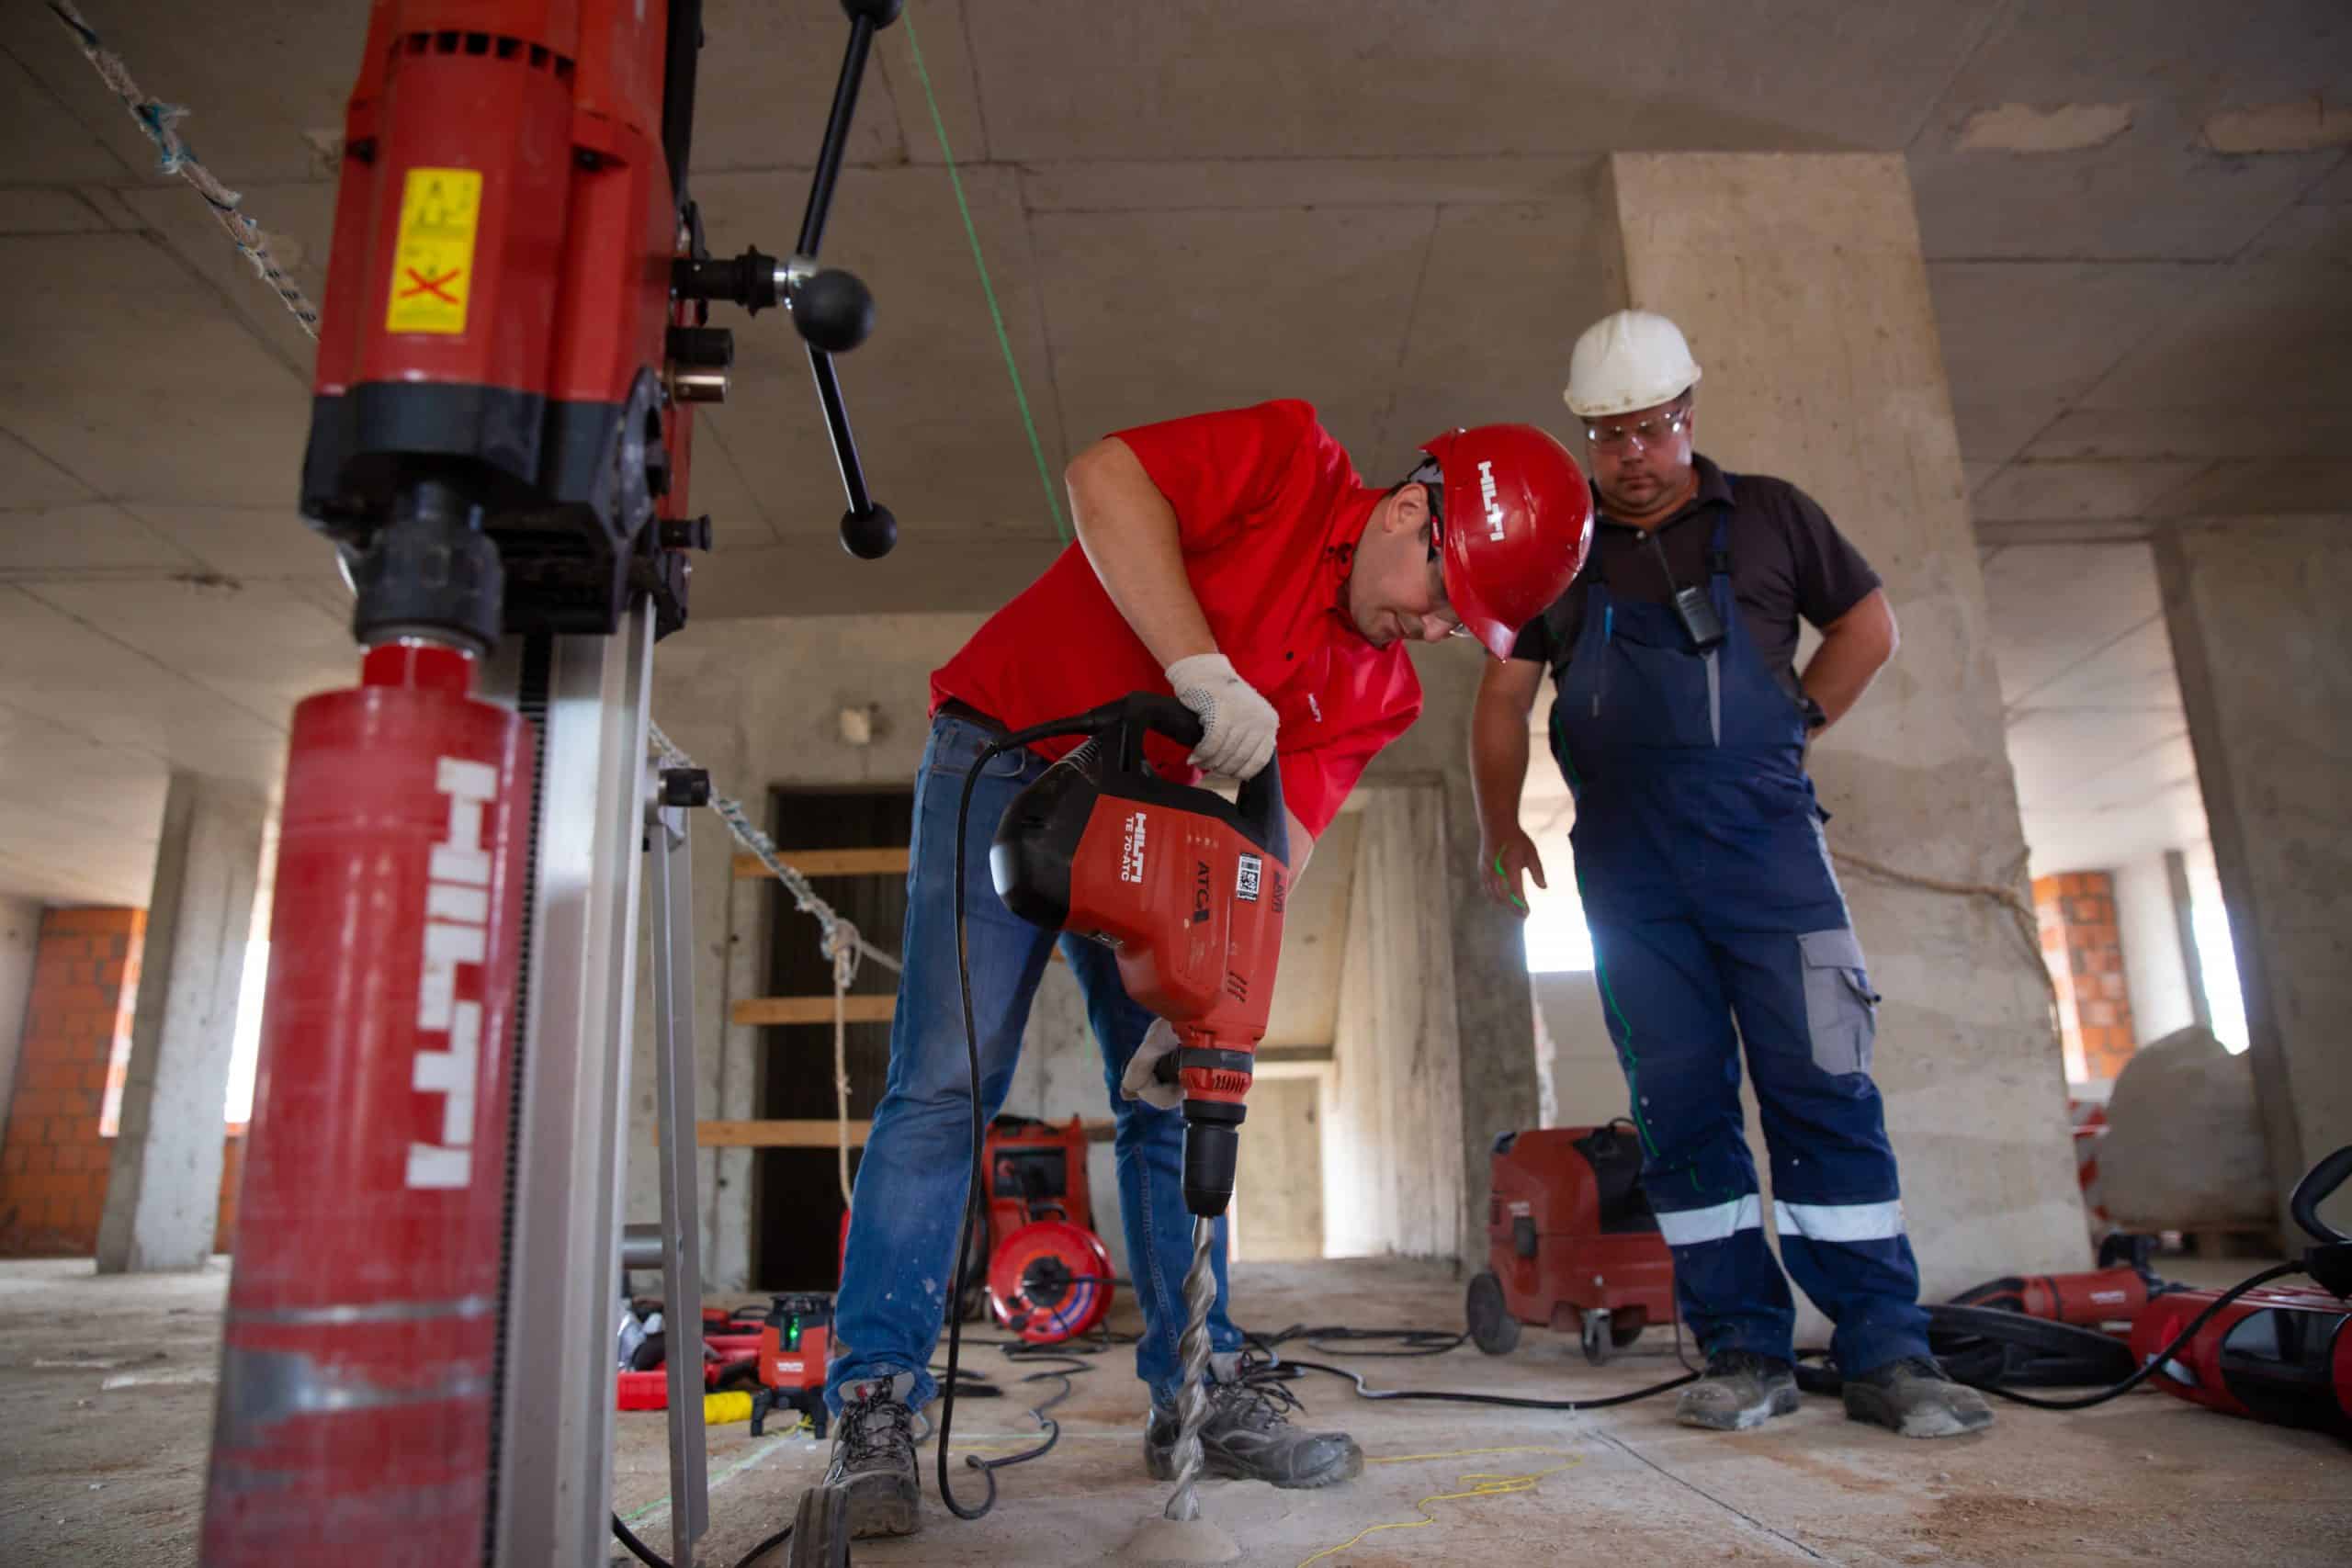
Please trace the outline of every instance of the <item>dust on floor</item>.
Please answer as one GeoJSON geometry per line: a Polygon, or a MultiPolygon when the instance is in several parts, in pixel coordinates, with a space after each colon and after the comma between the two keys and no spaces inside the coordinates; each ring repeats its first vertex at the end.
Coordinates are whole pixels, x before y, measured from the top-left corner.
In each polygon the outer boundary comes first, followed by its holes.
{"type": "MultiPolygon", "coordinates": [[[[1847,1422],[1835,1401],[1809,1397],[1800,1413],[1747,1435],[1704,1434],[1674,1426],[1668,1398],[1580,1416],[1356,1398],[1344,1383],[1317,1376],[1296,1384],[1314,1427],[1351,1430],[1373,1461],[1357,1482],[1317,1493],[1211,1481],[1203,1511],[1240,1541],[1245,1564],[1340,1568],[1601,1561],[1621,1568],[1709,1562],[1883,1564],[2344,1563],[2352,1536],[2352,1450],[2333,1438],[2233,1420],[2150,1392],[2069,1416],[2007,1407],[1989,1434],[1939,1443],[1912,1442],[1847,1422]]],[[[12,1561],[163,1568],[194,1562],[224,1272],[97,1280],[85,1262],[0,1263],[0,1550],[12,1561]]],[[[1139,1457],[1145,1398],[1123,1347],[1091,1356],[1055,1415],[1062,1429],[1053,1453],[998,1472],[999,1505],[978,1524],[955,1520],[937,1504],[933,1443],[924,1447],[925,1528],[912,1539],[859,1544],[859,1564],[1091,1564],[1114,1562],[1129,1533],[1165,1500],[1139,1457]]],[[[1342,1319],[1363,1326],[1458,1325],[1462,1288],[1447,1269],[1391,1260],[1236,1266],[1235,1317],[1254,1329],[1342,1319]]],[[[1590,1397],[1654,1382],[1679,1372],[1670,1342],[1654,1332],[1604,1369],[1589,1368],[1570,1339],[1531,1330],[1512,1356],[1490,1359],[1467,1348],[1433,1359],[1344,1359],[1379,1389],[1469,1389],[1548,1398],[1590,1397]]],[[[741,1427],[710,1429],[711,1521],[696,1561],[726,1565],[788,1519],[799,1492],[823,1470],[825,1447],[801,1435],[752,1438],[741,1427]]],[[[1013,1453],[1037,1440],[1025,1406],[1060,1387],[984,1344],[967,1363],[1003,1393],[959,1404],[952,1456],[956,1495],[969,1505],[986,1492],[965,1455],[1013,1453]]],[[[666,1443],[661,1416],[618,1416],[615,1505],[657,1551],[670,1551],[666,1443]]],[[[1137,1326],[1125,1303],[1114,1325],[1137,1326]]]]}

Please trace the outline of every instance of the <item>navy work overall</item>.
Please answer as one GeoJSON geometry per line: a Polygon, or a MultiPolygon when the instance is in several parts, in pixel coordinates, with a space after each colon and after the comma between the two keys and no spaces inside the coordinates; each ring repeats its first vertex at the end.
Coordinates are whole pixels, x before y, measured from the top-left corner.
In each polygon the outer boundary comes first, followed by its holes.
{"type": "Polygon", "coordinates": [[[1776,1224],[1789,1273],[1836,1325],[1832,1351],[1849,1377],[1928,1349],[1881,1099],[1869,1073],[1877,1002],[1828,858],[1813,787],[1804,771],[1805,716],[1758,656],[1732,593],[1726,507],[1712,537],[1710,592],[1724,640],[1702,652],[1670,604],[1614,603],[1596,573],[1551,717],[1551,742],[1577,802],[1572,839],[1604,1015],[1627,1079],[1645,1157],[1644,1182],[1675,1258],[1679,1307],[1709,1353],[1738,1349],[1791,1358],[1793,1301],[1763,1238],[1761,1205],[1737,1091],[1743,1038],[1772,1164],[1776,1224]]]}

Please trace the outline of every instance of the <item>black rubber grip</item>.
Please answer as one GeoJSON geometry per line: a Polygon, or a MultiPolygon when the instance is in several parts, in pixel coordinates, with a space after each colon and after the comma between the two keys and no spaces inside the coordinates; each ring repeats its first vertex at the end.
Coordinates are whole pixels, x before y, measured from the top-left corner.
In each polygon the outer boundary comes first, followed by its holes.
{"type": "Polygon", "coordinates": [[[2322,1221],[2317,1212],[2318,1204],[2333,1194],[2352,1174],[2352,1144],[2339,1148],[2312,1167],[2296,1186],[2290,1200],[2290,1211],[2299,1225],[2315,1240],[2324,1243],[2345,1243],[2352,1239],[2322,1221]]]}

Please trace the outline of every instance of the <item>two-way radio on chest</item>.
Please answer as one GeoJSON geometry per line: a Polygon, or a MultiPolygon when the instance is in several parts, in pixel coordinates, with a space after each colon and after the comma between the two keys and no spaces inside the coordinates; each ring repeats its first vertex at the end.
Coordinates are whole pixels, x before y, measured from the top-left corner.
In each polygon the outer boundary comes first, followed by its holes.
{"type": "Polygon", "coordinates": [[[1703,586],[1682,586],[1677,580],[1664,550],[1658,530],[1645,530],[1645,536],[1668,583],[1672,607],[1694,651],[1703,654],[1710,652],[1723,643],[1726,636],[1723,619],[1713,604],[1710,588],[1703,586]]]}

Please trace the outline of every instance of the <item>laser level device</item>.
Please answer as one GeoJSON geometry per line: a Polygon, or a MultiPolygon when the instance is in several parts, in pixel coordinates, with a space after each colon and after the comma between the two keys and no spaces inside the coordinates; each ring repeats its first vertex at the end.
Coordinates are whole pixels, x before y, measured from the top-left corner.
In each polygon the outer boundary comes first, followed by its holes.
{"type": "Polygon", "coordinates": [[[830,1416],[823,1397],[832,1312],[831,1297],[821,1293],[792,1293],[774,1296],[758,1341],[756,1356],[760,1387],[752,1399],[751,1435],[762,1436],[767,1415],[780,1408],[788,1408],[808,1417],[816,1438],[826,1437],[830,1416]]]}

